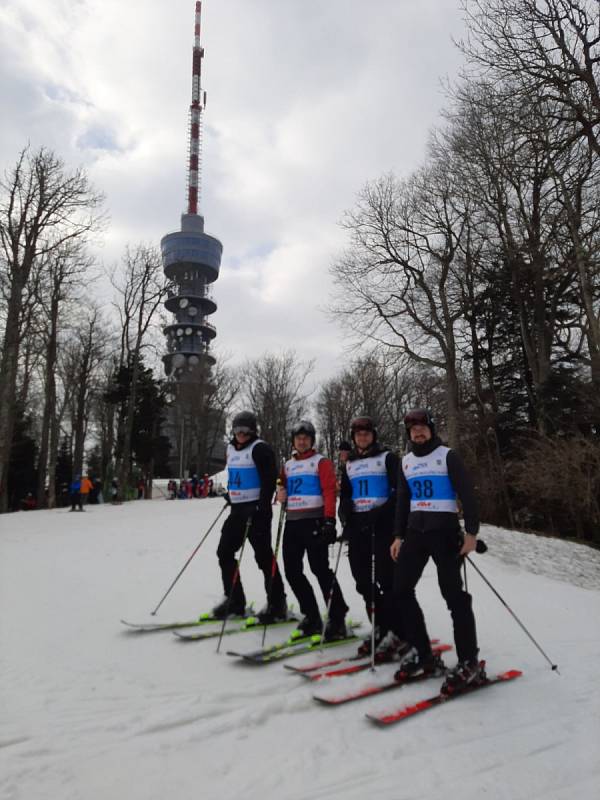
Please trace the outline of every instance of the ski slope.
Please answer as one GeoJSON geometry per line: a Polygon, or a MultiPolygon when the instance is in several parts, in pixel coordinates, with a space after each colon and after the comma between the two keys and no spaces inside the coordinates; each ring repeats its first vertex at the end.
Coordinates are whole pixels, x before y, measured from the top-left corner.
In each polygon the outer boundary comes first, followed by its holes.
{"type": "MultiPolygon", "coordinates": [[[[478,623],[481,652],[491,673],[519,667],[525,675],[511,684],[487,689],[381,731],[364,719],[365,712],[390,710],[434,693],[441,682],[434,679],[338,708],[319,707],[310,697],[385,679],[391,667],[312,685],[276,664],[256,668],[215,653],[215,641],[181,643],[169,632],[142,635],[125,632],[119,620],[162,621],[193,617],[220,599],[215,529],[155,618],[149,615],[223,504],[220,499],[174,501],[158,500],[89,508],[85,514],[62,509],[0,516],[0,800],[256,800],[401,800],[408,799],[564,800],[598,797],[600,724],[600,553],[581,546],[487,527],[482,532],[490,551],[475,561],[560,668],[560,676],[553,671],[474,570],[467,573],[478,623]]],[[[418,592],[428,619],[430,634],[452,644],[450,618],[439,593],[434,571],[428,565],[418,592]]],[[[262,606],[261,578],[249,549],[241,569],[247,596],[262,606]]],[[[366,619],[344,557],[339,578],[354,619],[366,619]]],[[[251,632],[229,637],[224,643],[248,650],[260,645],[260,633],[251,632]]],[[[282,638],[282,628],[268,633],[268,641],[282,638]]]]}

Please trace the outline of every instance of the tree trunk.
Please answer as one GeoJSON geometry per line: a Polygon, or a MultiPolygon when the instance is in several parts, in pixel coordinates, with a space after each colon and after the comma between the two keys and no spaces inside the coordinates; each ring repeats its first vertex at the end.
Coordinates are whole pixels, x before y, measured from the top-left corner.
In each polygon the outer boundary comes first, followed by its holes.
{"type": "Polygon", "coordinates": [[[56,451],[49,448],[50,431],[56,414],[56,389],[55,372],[57,349],[58,307],[58,297],[56,293],[52,297],[50,317],[50,329],[46,352],[45,379],[45,396],[42,420],[42,426],[38,466],[37,508],[43,507],[46,501],[45,488],[48,464],[48,455],[51,463],[56,460],[56,451]]]}
{"type": "Polygon", "coordinates": [[[2,357],[0,364],[0,514],[8,510],[7,475],[13,436],[15,419],[15,404],[20,338],[20,319],[22,303],[23,287],[20,283],[15,283],[8,302],[2,357]]]}

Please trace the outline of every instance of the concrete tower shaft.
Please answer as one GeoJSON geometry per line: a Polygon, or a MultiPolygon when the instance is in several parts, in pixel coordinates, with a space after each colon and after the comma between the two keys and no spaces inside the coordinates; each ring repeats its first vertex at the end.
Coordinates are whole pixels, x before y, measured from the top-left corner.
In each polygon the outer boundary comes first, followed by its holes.
{"type": "Polygon", "coordinates": [[[209,286],[218,279],[223,246],[220,241],[204,232],[204,219],[198,212],[201,166],[201,125],[206,96],[201,87],[201,67],[204,50],[200,43],[201,27],[201,2],[196,2],[193,57],[192,62],[192,100],[190,108],[190,126],[187,212],[181,216],[181,230],[165,235],[161,241],[164,273],[171,283],[165,307],[174,315],[174,321],[164,328],[168,349],[163,358],[165,372],[176,380],[191,383],[206,382],[215,358],[209,353],[209,345],[216,335],[216,327],[206,319],[217,310],[217,306],[209,286]]]}

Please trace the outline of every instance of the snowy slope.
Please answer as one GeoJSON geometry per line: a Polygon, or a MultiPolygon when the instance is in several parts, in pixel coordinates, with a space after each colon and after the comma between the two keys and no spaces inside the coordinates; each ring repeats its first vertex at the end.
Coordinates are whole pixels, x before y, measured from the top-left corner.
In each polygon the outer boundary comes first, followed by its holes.
{"type": "MultiPolygon", "coordinates": [[[[280,798],[284,800],[395,800],[420,798],[562,799],[598,797],[599,764],[600,554],[581,546],[485,527],[490,552],[476,562],[560,667],[557,677],[497,599],[472,570],[468,574],[478,622],[481,650],[491,673],[517,666],[526,675],[512,684],[482,691],[387,730],[374,729],[364,719],[364,712],[394,708],[436,690],[437,679],[336,709],[321,708],[310,699],[315,688],[275,664],[263,667],[243,666],[216,652],[214,642],[181,643],[170,633],[139,635],[123,632],[119,618],[145,621],[222,505],[222,500],[156,501],[90,508],[84,515],[58,511],[21,513],[0,518],[0,799],[5,800],[191,800],[280,798]]],[[[164,621],[206,611],[220,596],[215,530],[155,618],[164,621]]],[[[432,634],[451,642],[450,620],[437,588],[435,573],[428,567],[419,590],[432,634]]],[[[261,579],[249,552],[242,569],[247,595],[262,605],[261,579]]],[[[341,568],[342,585],[354,618],[365,617],[344,558],[341,568]]],[[[318,685],[322,694],[372,680],[368,674],[318,685]]],[[[248,650],[258,645],[259,633],[245,633],[225,641],[248,650]]]]}

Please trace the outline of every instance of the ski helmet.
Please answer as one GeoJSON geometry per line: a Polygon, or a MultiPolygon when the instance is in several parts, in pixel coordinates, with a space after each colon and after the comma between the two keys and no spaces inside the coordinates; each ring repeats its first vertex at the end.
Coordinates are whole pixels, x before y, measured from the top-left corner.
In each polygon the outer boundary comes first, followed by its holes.
{"type": "Polygon", "coordinates": [[[242,433],[257,434],[257,422],[256,417],[252,412],[246,411],[242,411],[234,416],[232,423],[232,431],[234,435],[237,433],[242,433]]]}
{"type": "Polygon", "coordinates": [[[367,415],[361,415],[356,417],[352,420],[350,429],[352,442],[354,439],[355,432],[360,430],[365,431],[372,431],[375,442],[377,439],[377,430],[373,418],[367,415]]]}
{"type": "Polygon", "coordinates": [[[293,445],[295,435],[304,434],[308,435],[311,439],[313,446],[316,440],[316,431],[314,425],[309,421],[305,420],[301,420],[294,424],[291,430],[291,441],[293,445]]]}
{"type": "Polygon", "coordinates": [[[435,436],[435,421],[430,411],[426,409],[419,408],[408,411],[404,418],[404,423],[407,433],[410,438],[410,428],[414,425],[424,425],[430,428],[432,436],[435,436]]]}

